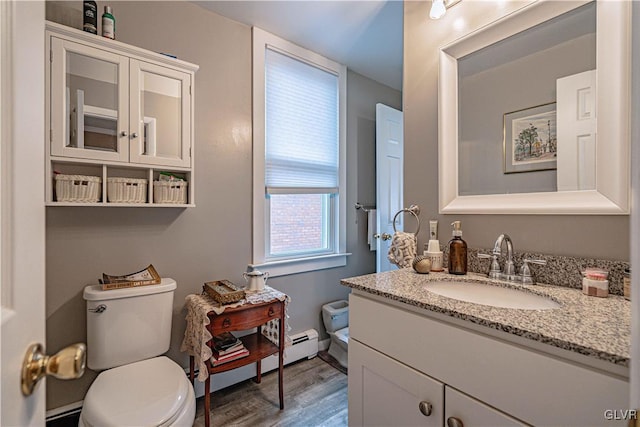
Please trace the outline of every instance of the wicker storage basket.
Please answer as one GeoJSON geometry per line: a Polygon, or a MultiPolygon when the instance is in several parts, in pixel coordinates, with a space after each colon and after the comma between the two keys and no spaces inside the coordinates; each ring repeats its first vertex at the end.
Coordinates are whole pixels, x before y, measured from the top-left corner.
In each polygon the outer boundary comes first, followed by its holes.
{"type": "Polygon", "coordinates": [[[188,181],[183,181],[176,180],[172,181],[154,181],[154,203],[184,204],[187,203],[187,191],[188,181]]]}
{"type": "Polygon", "coordinates": [[[107,180],[107,200],[111,203],[145,203],[147,196],[147,179],[141,179],[118,177],[109,177],[107,180]]]}
{"type": "Polygon", "coordinates": [[[56,201],[61,202],[88,203],[94,203],[100,200],[102,185],[102,178],[95,176],[73,175],[55,174],[56,187],[56,201]]]}

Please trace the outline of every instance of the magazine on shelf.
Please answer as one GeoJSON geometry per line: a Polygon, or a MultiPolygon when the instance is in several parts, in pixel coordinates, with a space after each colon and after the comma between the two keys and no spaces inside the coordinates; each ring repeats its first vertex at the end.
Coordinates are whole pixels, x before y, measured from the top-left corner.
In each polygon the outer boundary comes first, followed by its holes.
{"type": "Polygon", "coordinates": [[[213,336],[213,348],[218,351],[228,349],[242,343],[239,339],[229,332],[225,332],[218,335],[213,336]]]}
{"type": "Polygon", "coordinates": [[[250,353],[248,349],[244,348],[242,350],[229,354],[222,356],[218,358],[212,356],[211,361],[214,366],[218,366],[222,364],[248,356],[250,353]]]}

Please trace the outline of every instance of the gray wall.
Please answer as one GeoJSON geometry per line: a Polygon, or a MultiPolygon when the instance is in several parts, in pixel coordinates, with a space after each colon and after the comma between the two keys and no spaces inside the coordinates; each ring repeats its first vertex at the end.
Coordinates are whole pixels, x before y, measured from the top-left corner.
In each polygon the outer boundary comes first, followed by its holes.
{"type": "MultiPolygon", "coordinates": [[[[583,257],[629,261],[629,216],[598,216],[470,215],[438,215],[438,161],[437,157],[438,137],[438,48],[522,6],[524,2],[467,2],[463,1],[449,10],[443,19],[436,21],[428,19],[430,2],[404,2],[404,59],[403,106],[405,122],[405,183],[404,196],[405,204],[417,203],[422,207],[422,220],[437,219],[441,221],[440,239],[446,242],[448,224],[457,219],[462,220],[463,236],[470,247],[491,248],[500,233],[507,233],[513,238],[515,250],[583,257]],[[453,25],[456,21],[463,25],[453,25]]],[[[419,234],[420,246],[428,240],[426,228],[419,234]]]]}
{"type": "MultiPolygon", "coordinates": [[[[186,368],[188,359],[179,349],[185,325],[182,307],[186,294],[200,292],[203,282],[215,279],[227,279],[240,284],[251,255],[251,29],[246,26],[207,11],[190,2],[117,2],[113,4],[117,25],[117,40],[155,51],[175,54],[181,59],[200,65],[195,84],[195,145],[196,207],[187,209],[133,208],[81,208],[51,207],[47,209],[47,351],[52,353],[71,343],[86,340],[85,309],[82,293],[84,285],[95,283],[102,272],[117,274],[131,272],[152,263],[163,276],[173,277],[178,283],[175,299],[170,357],[186,368]]],[[[269,284],[291,296],[289,311],[292,333],[315,327],[326,338],[320,312],[323,303],[348,297],[348,289],[338,284],[341,278],[375,272],[375,255],[366,244],[366,216],[352,207],[357,200],[372,205],[375,201],[375,103],[381,102],[396,108],[401,108],[401,93],[350,71],[348,75],[347,134],[347,250],[352,253],[346,267],[270,279],[269,284]]],[[[88,372],[82,379],[75,381],[48,380],[47,407],[51,409],[83,399],[96,373],[88,372]]],[[[47,19],[74,23],[81,2],[47,2],[47,19]]],[[[104,3],[98,1],[98,9],[102,11],[104,3]]]]}

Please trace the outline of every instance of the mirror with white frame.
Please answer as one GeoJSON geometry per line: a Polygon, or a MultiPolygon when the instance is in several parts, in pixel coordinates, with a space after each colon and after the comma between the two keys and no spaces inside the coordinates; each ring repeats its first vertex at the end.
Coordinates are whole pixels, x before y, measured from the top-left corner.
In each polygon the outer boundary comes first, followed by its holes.
{"type": "Polygon", "coordinates": [[[440,49],[439,110],[439,201],[441,213],[542,214],[629,214],[630,2],[572,2],[540,1],[528,5],[440,49]]]}

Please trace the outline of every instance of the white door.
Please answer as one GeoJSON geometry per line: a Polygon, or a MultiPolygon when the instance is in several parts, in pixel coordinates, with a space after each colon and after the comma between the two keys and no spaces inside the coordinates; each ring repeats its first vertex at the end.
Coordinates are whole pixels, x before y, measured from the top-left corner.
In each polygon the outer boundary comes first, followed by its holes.
{"type": "MultiPolygon", "coordinates": [[[[393,225],[393,216],[403,207],[403,112],[381,104],[376,104],[376,194],[377,216],[376,272],[383,272],[398,268],[389,262],[387,258],[392,236],[394,232],[393,225]]],[[[396,228],[399,231],[403,229],[403,215],[399,215],[397,219],[396,228]]]]}
{"type": "MultiPolygon", "coordinates": [[[[632,138],[635,142],[631,144],[631,188],[633,204],[631,215],[631,265],[634,271],[632,275],[632,291],[631,302],[632,324],[630,378],[630,401],[629,408],[640,411],[640,273],[640,235],[640,213],[638,202],[640,198],[640,146],[637,142],[640,135],[640,80],[636,76],[633,80],[631,97],[632,101],[632,138]]],[[[632,53],[634,70],[640,68],[640,32],[634,30],[633,34],[632,53]]],[[[632,8],[632,15],[633,25],[640,24],[640,8],[635,3],[632,8]]]]}
{"type": "Polygon", "coordinates": [[[0,48],[2,59],[0,74],[1,87],[0,92],[1,169],[0,182],[0,264],[1,318],[0,343],[1,355],[0,426],[43,426],[45,413],[45,384],[38,384],[30,398],[21,394],[20,379],[23,359],[29,344],[45,342],[45,247],[44,166],[44,2],[2,1],[0,5],[0,48]]]}
{"type": "Polygon", "coordinates": [[[557,191],[593,190],[596,188],[596,71],[592,70],[561,78],[557,80],[557,142],[557,191]]]}

